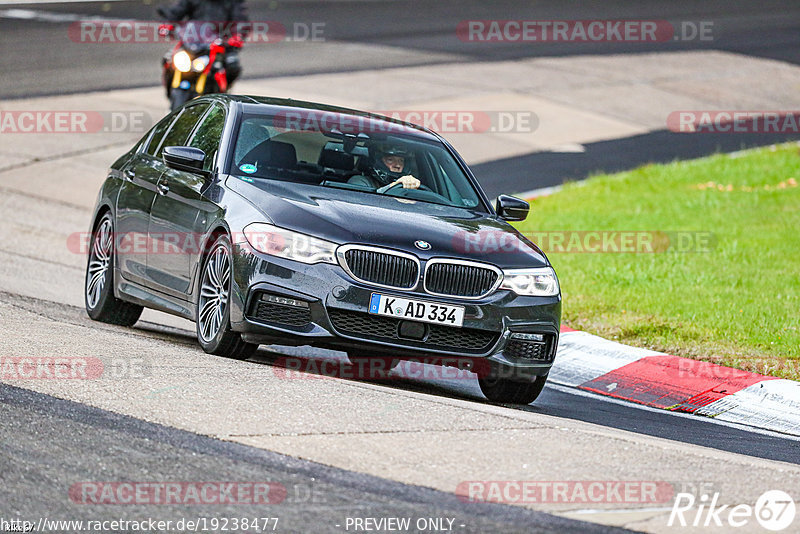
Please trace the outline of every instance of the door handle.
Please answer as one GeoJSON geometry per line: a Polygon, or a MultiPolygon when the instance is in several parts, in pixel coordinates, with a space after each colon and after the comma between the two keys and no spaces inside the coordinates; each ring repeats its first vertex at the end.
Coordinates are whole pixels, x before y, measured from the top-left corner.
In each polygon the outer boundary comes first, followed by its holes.
{"type": "Polygon", "coordinates": [[[162,195],[167,195],[170,189],[168,184],[164,183],[160,183],[157,185],[158,193],[162,195]]]}
{"type": "Polygon", "coordinates": [[[135,171],[131,169],[126,169],[124,172],[124,177],[128,180],[132,181],[135,177],[135,171]]]}

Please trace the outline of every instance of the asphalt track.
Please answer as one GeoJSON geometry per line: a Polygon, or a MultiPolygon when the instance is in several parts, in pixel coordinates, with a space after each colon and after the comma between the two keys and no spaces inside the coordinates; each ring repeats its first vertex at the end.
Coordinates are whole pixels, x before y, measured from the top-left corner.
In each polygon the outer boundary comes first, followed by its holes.
{"type": "Polygon", "coordinates": [[[167,520],[233,517],[278,517],[277,532],[346,532],[347,518],[355,516],[412,518],[413,525],[421,518],[453,518],[453,530],[460,532],[614,533],[626,530],[585,523],[513,506],[461,502],[455,495],[342,470],[262,450],[218,440],[108,412],[7,385],[0,385],[0,420],[4,421],[3,463],[2,515],[6,520],[12,515],[30,518],[44,517],[77,520],[167,520]],[[277,483],[285,489],[285,499],[274,504],[184,505],[135,504],[128,506],[91,506],[64,498],[65,488],[75,481],[151,480],[156,473],[161,481],[250,481],[277,483]]]}
{"type": "MultiPolygon", "coordinates": [[[[651,409],[587,392],[577,392],[569,388],[549,384],[534,404],[527,406],[508,406],[508,409],[580,421],[631,432],[761,458],[800,465],[800,439],[771,432],[757,432],[750,428],[728,424],[721,424],[712,420],[675,412],[651,409]]],[[[341,352],[307,347],[265,346],[250,361],[259,364],[276,373],[282,370],[300,369],[325,378],[332,376],[348,380],[348,365],[343,362],[341,352]]],[[[445,377],[416,376],[410,372],[406,376],[388,380],[364,380],[380,386],[388,386],[399,391],[409,391],[481,404],[486,402],[475,380],[449,380],[445,377]]],[[[61,313],[41,312],[47,317],[62,322],[87,325],[91,327],[95,324],[85,318],[83,309],[29,297],[24,299],[0,292],[0,299],[30,311],[61,309],[61,313]]],[[[194,347],[196,340],[194,333],[183,329],[168,328],[141,320],[134,329],[137,333],[171,341],[180,346],[194,347]]]]}
{"type": "MultiPolygon", "coordinates": [[[[248,44],[242,52],[245,79],[332,72],[345,72],[442,63],[510,60],[527,58],[713,49],[800,64],[800,3],[789,1],[680,1],[665,3],[657,0],[603,2],[597,5],[548,1],[534,3],[514,1],[490,2],[449,0],[433,2],[407,1],[248,1],[252,21],[277,21],[287,28],[324,23],[323,42],[286,41],[248,44]],[[476,43],[459,41],[455,33],[459,22],[474,19],[568,20],[609,19],[666,20],[678,28],[683,23],[711,23],[713,40],[679,40],[663,43],[476,43]]],[[[8,0],[22,4],[0,4],[0,62],[0,99],[16,98],[157,85],[159,81],[159,59],[169,46],[163,43],[90,44],[71,41],[69,27],[75,18],[98,17],[155,21],[155,6],[161,2],[143,1],[44,3],[34,0],[8,0]],[[3,12],[22,9],[35,12],[29,21],[3,12]],[[59,22],[59,14],[68,18],[59,22]]],[[[765,134],[684,136],[664,130],[633,137],[590,144],[584,153],[535,152],[527,156],[478,164],[473,170],[491,198],[501,193],[530,189],[531,174],[538,188],[585,178],[593,173],[625,170],[647,162],[666,162],[800,138],[799,134],[765,134]]]]}
{"type": "MultiPolygon", "coordinates": [[[[662,51],[716,49],[800,64],[800,4],[791,0],[735,1],[722,0],[665,2],[657,0],[585,3],[548,0],[540,2],[459,0],[425,1],[292,1],[248,0],[252,21],[276,21],[289,28],[296,24],[324,23],[324,43],[288,42],[248,44],[242,53],[246,77],[257,78],[318,72],[348,71],[458,61],[488,61],[581,54],[594,55],[662,51]],[[475,19],[533,19],[544,20],[629,19],[701,22],[713,22],[713,41],[692,40],[663,43],[498,43],[487,45],[460,41],[455,35],[458,22],[475,19]],[[404,51],[400,54],[390,52],[394,49],[404,51]]],[[[39,22],[0,17],[0,50],[6,51],[0,58],[0,98],[28,96],[157,85],[159,81],[158,59],[169,48],[164,43],[112,46],[71,42],[68,33],[70,22],[39,22]]],[[[123,19],[156,20],[155,1],[125,1],[117,2],[44,3],[0,5],[0,10],[13,8],[123,19]]]]}
{"type": "Polygon", "coordinates": [[[721,152],[732,152],[749,148],[800,139],[800,135],[792,134],[747,133],[732,135],[719,133],[698,135],[689,135],[663,130],[630,137],[582,144],[584,151],[575,153],[541,151],[521,156],[500,159],[470,166],[484,189],[491,198],[509,191],[509,183],[523,183],[527,177],[533,176],[537,188],[556,186],[568,181],[578,181],[594,174],[620,172],[651,163],[668,163],[679,160],[698,158],[721,152]]]}

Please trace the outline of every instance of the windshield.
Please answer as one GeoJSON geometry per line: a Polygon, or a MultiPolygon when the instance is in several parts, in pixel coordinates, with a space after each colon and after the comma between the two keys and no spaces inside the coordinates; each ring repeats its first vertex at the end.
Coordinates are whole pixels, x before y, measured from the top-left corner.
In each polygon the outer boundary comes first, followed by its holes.
{"type": "Polygon", "coordinates": [[[366,194],[388,195],[458,207],[474,208],[480,205],[479,195],[455,159],[442,143],[422,138],[405,126],[353,115],[305,110],[294,110],[272,115],[245,114],[238,129],[231,173],[247,180],[256,179],[276,180],[360,191],[366,194]]]}

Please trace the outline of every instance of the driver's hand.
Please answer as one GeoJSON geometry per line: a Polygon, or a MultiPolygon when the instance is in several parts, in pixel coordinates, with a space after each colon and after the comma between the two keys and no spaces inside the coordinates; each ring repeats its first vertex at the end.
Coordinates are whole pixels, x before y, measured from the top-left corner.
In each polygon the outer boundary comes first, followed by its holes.
{"type": "Polygon", "coordinates": [[[420,180],[411,175],[405,175],[394,181],[390,186],[393,186],[397,184],[402,184],[404,189],[418,189],[421,184],[420,180]]]}

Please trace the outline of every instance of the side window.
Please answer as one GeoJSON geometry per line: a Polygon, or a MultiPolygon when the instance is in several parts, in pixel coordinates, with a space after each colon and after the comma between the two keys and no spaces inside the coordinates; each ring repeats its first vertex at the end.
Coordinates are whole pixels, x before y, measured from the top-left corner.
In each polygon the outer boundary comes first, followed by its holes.
{"type": "Polygon", "coordinates": [[[273,122],[269,119],[257,118],[247,118],[242,123],[239,129],[235,150],[234,161],[237,167],[244,157],[251,150],[257,145],[266,140],[271,138],[270,126],[273,122]]]}
{"type": "Polygon", "coordinates": [[[211,170],[213,166],[219,147],[222,133],[225,123],[225,113],[223,107],[215,104],[205,116],[202,122],[195,132],[188,146],[198,148],[204,151],[206,155],[203,167],[204,170],[211,170]]]}
{"type": "Polygon", "coordinates": [[[165,118],[154,127],[152,135],[145,151],[148,155],[154,156],[164,135],[174,119],[174,117],[170,116],[165,118]]]}
{"type": "Polygon", "coordinates": [[[180,115],[164,138],[164,140],[157,152],[156,156],[160,158],[165,146],[184,146],[198,121],[208,108],[208,104],[199,104],[186,108],[180,115]]]}

